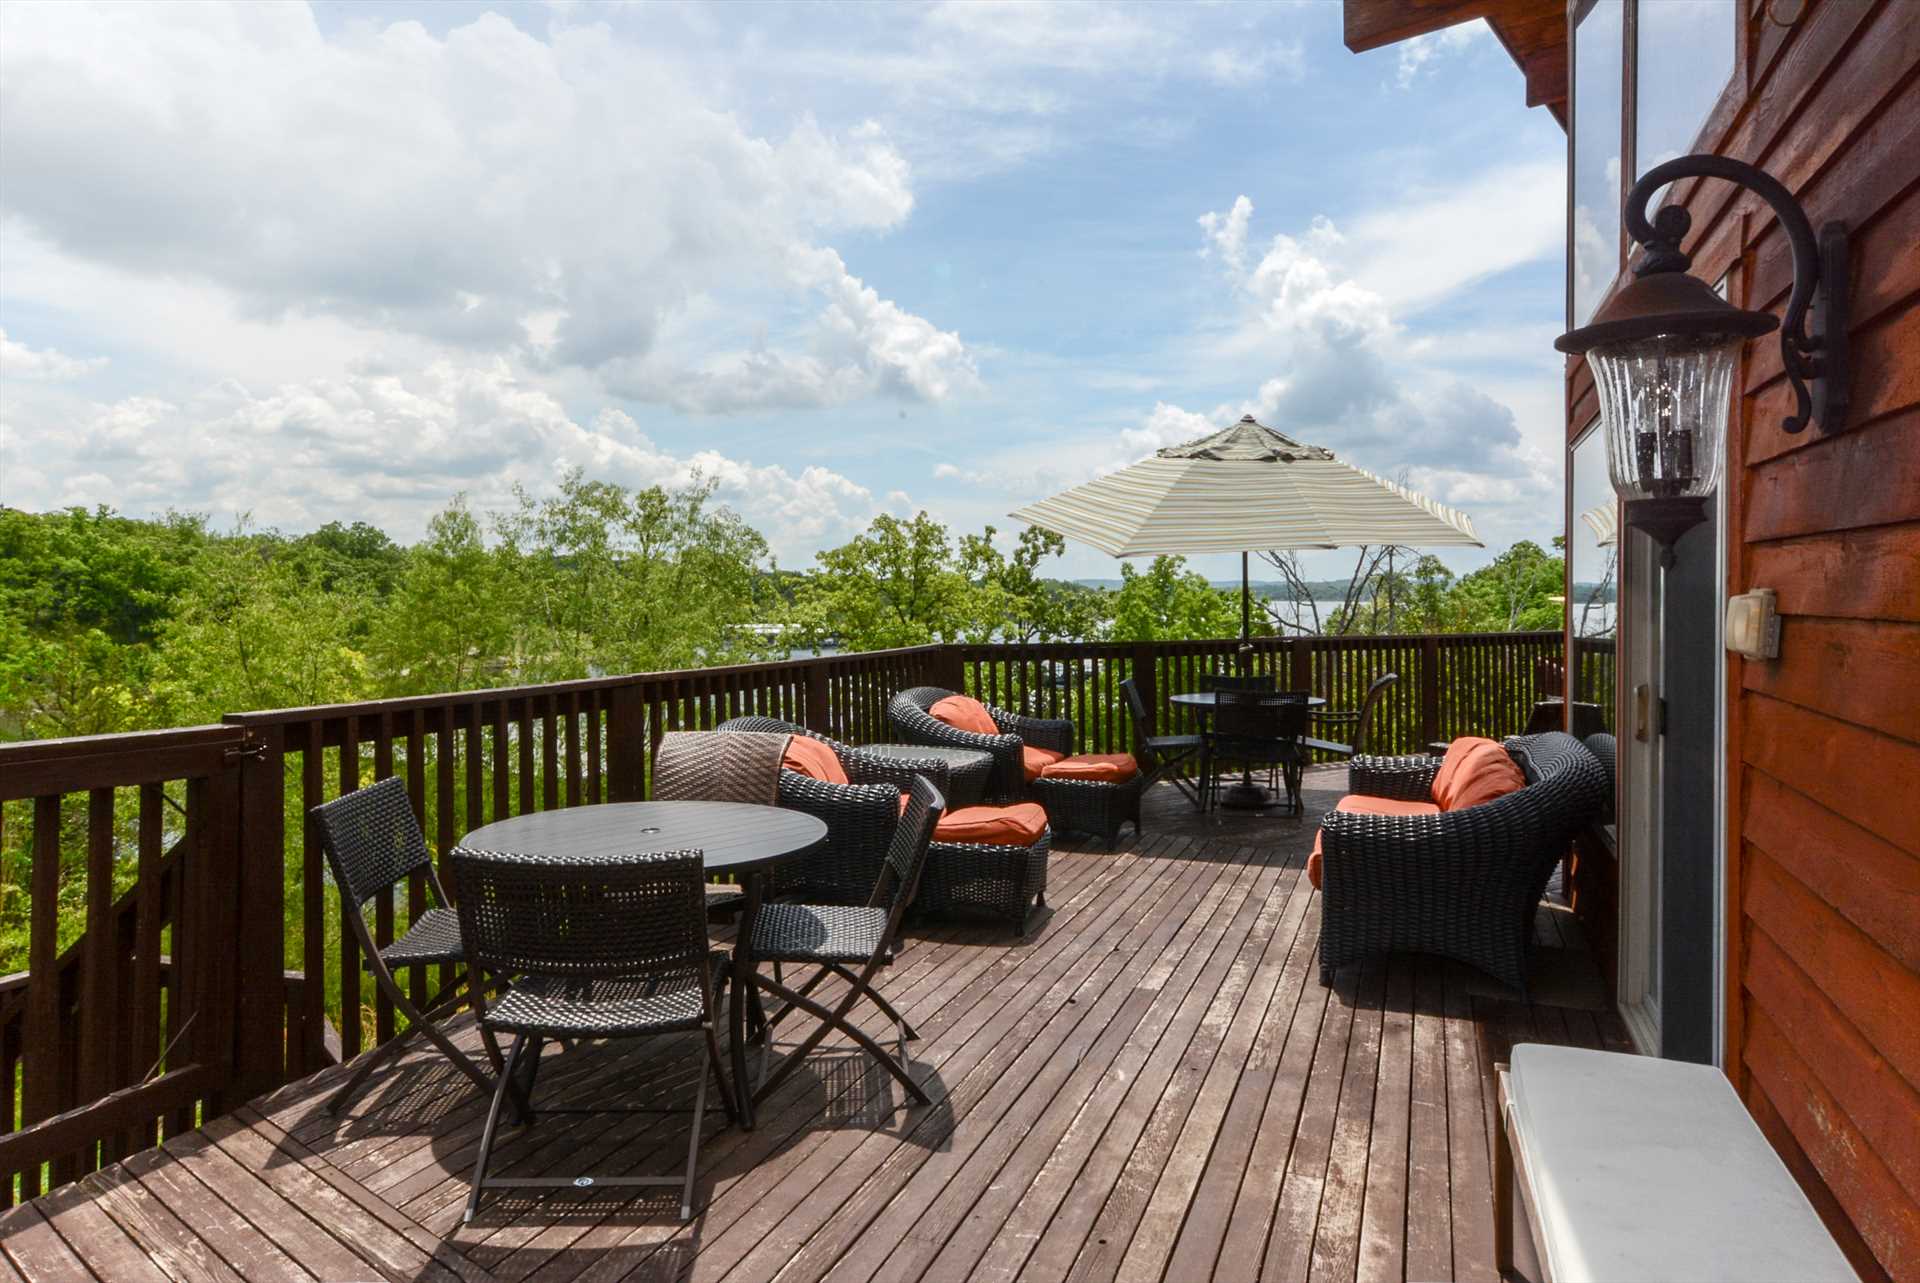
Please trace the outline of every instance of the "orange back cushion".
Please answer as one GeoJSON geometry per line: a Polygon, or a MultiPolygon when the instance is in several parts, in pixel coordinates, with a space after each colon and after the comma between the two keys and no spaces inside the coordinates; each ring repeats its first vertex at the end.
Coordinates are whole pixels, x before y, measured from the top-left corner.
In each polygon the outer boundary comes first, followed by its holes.
{"type": "Polygon", "coordinates": [[[932,717],[956,729],[987,735],[996,735],[1000,733],[985,705],[965,695],[952,695],[937,701],[928,710],[932,717]]]}
{"type": "Polygon", "coordinates": [[[1468,755],[1480,746],[1494,744],[1492,740],[1482,737],[1467,736],[1452,740],[1431,786],[1431,794],[1437,802],[1444,792],[1451,789],[1453,780],[1468,755]]]}
{"type": "Polygon", "coordinates": [[[1030,782],[1039,777],[1046,768],[1063,760],[1065,755],[1050,750],[1027,745],[1022,745],[1022,762],[1025,779],[1030,782]]]}
{"type": "Polygon", "coordinates": [[[1526,781],[1520,768],[1501,745],[1489,739],[1473,738],[1453,742],[1431,789],[1434,800],[1444,811],[1453,811],[1483,804],[1523,788],[1526,781]]]}
{"type": "Polygon", "coordinates": [[[782,765],[787,769],[816,780],[843,785],[851,782],[834,751],[826,744],[809,736],[791,735],[782,758],[782,765]]]}

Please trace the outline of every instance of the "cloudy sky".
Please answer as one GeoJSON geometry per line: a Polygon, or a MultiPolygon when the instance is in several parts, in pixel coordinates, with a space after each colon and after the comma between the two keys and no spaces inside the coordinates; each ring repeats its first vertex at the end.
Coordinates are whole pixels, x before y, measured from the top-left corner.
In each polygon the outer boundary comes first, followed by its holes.
{"type": "MultiPolygon", "coordinates": [[[[1564,135],[1543,110],[1525,110],[1520,74],[1480,23],[1360,57],[1344,50],[1335,0],[1263,5],[726,5],[217,3],[91,5],[0,5],[0,503],[33,509],[102,502],[139,515],[177,507],[292,530],[363,518],[411,540],[455,492],[497,508],[516,482],[540,493],[568,466],[633,486],[707,475],[794,566],[885,512],[925,508],[958,527],[1009,526],[1010,508],[1246,413],[1470,512],[1490,545],[1557,530],[1564,135]]],[[[1076,549],[1064,572],[1111,576],[1112,560],[1076,549]]]]}

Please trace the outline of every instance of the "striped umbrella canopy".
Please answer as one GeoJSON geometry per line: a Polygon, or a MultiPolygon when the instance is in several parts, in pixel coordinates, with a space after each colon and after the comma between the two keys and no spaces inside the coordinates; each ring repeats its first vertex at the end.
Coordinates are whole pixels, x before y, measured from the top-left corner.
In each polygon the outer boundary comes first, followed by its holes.
{"type": "Polygon", "coordinates": [[[1597,546],[1603,548],[1616,545],[1618,541],[1617,504],[1610,500],[1580,513],[1580,519],[1594,535],[1597,546]]]}
{"type": "Polygon", "coordinates": [[[1118,556],[1239,552],[1243,558],[1243,641],[1251,614],[1246,555],[1249,551],[1391,544],[1426,547],[1483,546],[1467,515],[1344,462],[1322,447],[1302,444],[1247,417],[1199,440],[1166,448],[1123,469],[1022,508],[1010,515],[1118,556]]]}

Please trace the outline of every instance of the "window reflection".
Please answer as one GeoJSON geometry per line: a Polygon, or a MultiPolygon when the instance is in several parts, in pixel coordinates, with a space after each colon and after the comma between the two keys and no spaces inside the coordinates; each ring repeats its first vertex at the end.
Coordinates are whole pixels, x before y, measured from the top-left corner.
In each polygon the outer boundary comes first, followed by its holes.
{"type": "Polygon", "coordinates": [[[1570,218],[1571,326],[1585,324],[1619,271],[1620,259],[1622,92],[1624,44],[1623,0],[1584,0],[1575,7],[1572,157],[1573,197],[1570,218]]]}
{"type": "Polygon", "coordinates": [[[1732,76],[1736,41],[1736,0],[1641,0],[1636,17],[1635,165],[1638,174],[1692,150],[1700,130],[1732,76]]]}
{"type": "Polygon", "coordinates": [[[1614,728],[1614,670],[1619,554],[1618,504],[1611,482],[1603,436],[1596,425],[1588,428],[1573,446],[1571,476],[1573,522],[1568,534],[1570,593],[1568,605],[1574,664],[1574,699],[1597,706],[1599,721],[1609,732],[1614,728]]]}

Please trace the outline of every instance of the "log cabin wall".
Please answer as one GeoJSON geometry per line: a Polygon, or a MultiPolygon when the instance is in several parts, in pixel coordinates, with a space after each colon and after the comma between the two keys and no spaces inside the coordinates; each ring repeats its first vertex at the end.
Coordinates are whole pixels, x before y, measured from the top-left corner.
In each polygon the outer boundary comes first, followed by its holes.
{"type": "MultiPolygon", "coordinates": [[[[1864,1278],[1920,1280],[1920,87],[1920,4],[1905,0],[1743,0],[1734,78],[1695,147],[1759,164],[1797,193],[1814,225],[1844,219],[1851,233],[1851,411],[1844,432],[1785,435],[1778,424],[1793,402],[1774,339],[1750,344],[1728,433],[1728,593],[1775,588],[1784,622],[1780,659],[1760,662],[1727,655],[1725,1070],[1864,1278]]],[[[1793,274],[1787,240],[1762,202],[1722,182],[1688,180],[1675,193],[1693,215],[1694,272],[1710,282],[1726,276],[1731,300],[1744,307],[1783,310],[1793,274]]],[[[1596,412],[1585,363],[1571,360],[1566,375],[1569,442],[1596,412]]]]}

